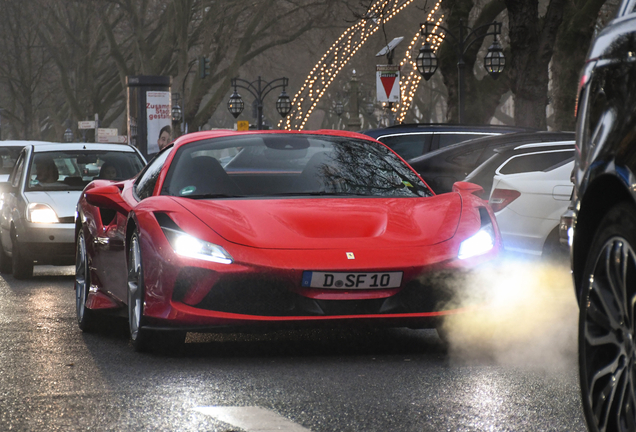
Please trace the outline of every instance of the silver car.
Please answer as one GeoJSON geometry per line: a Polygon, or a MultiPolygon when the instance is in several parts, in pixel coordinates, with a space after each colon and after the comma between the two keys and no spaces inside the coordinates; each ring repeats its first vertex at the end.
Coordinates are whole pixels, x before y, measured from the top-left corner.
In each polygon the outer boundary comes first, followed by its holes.
{"type": "Polygon", "coordinates": [[[145,159],[135,148],[127,145],[82,143],[76,144],[38,143],[25,146],[19,155],[14,168],[7,182],[1,184],[2,196],[0,202],[0,272],[8,273],[12,271],[15,278],[22,279],[32,277],[34,264],[70,265],[75,262],[75,209],[82,191],[91,180],[100,179],[115,181],[133,177],[144,167],[145,159]]]}

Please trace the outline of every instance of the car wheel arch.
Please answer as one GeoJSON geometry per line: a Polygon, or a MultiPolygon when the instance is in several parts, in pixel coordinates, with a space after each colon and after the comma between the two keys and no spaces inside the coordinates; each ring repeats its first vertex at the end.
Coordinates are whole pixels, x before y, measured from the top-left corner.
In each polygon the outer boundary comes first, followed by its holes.
{"type": "Polygon", "coordinates": [[[624,183],[615,175],[607,174],[594,179],[588,186],[580,202],[580,207],[577,213],[576,227],[572,250],[572,267],[577,299],[579,298],[582,275],[587,258],[587,254],[599,225],[604,216],[610,208],[623,201],[630,202],[636,206],[636,199],[629,191],[624,183]],[[585,251],[582,254],[576,251],[585,251]]]}

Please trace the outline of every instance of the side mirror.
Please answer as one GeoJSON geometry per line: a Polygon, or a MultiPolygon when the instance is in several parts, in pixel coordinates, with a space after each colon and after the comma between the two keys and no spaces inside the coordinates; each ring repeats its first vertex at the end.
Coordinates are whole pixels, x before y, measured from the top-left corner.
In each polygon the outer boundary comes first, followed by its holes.
{"type": "Polygon", "coordinates": [[[457,193],[464,194],[473,194],[477,195],[483,191],[482,187],[478,185],[473,183],[460,181],[453,184],[452,191],[457,193]]]}
{"type": "Polygon", "coordinates": [[[87,202],[92,205],[101,208],[110,209],[126,215],[130,212],[131,208],[122,198],[120,189],[115,186],[110,185],[106,186],[101,186],[90,189],[83,193],[87,202]]]}

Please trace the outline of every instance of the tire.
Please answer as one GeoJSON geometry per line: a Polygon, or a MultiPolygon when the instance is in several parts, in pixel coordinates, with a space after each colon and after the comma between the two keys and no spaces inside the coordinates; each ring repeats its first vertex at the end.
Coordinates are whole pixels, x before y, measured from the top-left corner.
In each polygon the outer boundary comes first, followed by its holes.
{"type": "Polygon", "coordinates": [[[12,272],[12,258],[7,255],[1,242],[0,243],[0,273],[5,274],[11,274],[12,272]]]}
{"type": "Polygon", "coordinates": [[[602,221],[596,233],[587,259],[580,289],[579,346],[579,367],[581,391],[584,413],[589,430],[593,432],[616,431],[636,431],[636,338],[635,317],[636,305],[636,207],[624,202],[611,208],[602,221]]]}
{"type": "Polygon", "coordinates": [[[28,279],[33,276],[33,269],[34,265],[32,260],[27,259],[23,257],[20,244],[16,238],[13,239],[12,258],[12,266],[13,274],[14,278],[19,280],[28,279]]]}
{"type": "Polygon", "coordinates": [[[95,330],[96,326],[96,321],[95,312],[86,307],[86,302],[90,286],[90,272],[87,252],[84,234],[80,228],[76,243],[76,261],[75,282],[76,304],[76,315],[79,328],[84,332],[90,332],[95,330]]]}
{"type": "Polygon", "coordinates": [[[156,351],[174,354],[179,352],[185,339],[186,333],[179,331],[162,331],[145,329],[144,309],[145,291],[143,268],[138,231],[136,231],[130,239],[128,262],[128,311],[130,338],[134,349],[138,352],[156,351]]]}

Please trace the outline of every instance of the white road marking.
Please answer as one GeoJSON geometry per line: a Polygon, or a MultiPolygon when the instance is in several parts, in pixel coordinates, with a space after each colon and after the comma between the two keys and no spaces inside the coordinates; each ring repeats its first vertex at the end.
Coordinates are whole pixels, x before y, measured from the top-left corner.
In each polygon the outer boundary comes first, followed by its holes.
{"type": "Polygon", "coordinates": [[[215,407],[196,407],[194,410],[206,415],[211,416],[225,423],[227,423],[249,432],[268,432],[272,431],[285,432],[311,432],[310,430],[300,426],[285,418],[275,413],[264,408],[255,406],[243,407],[213,406],[215,407]]]}

